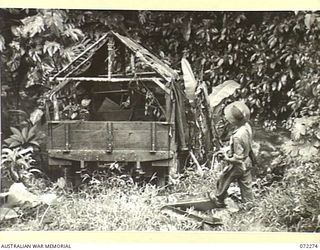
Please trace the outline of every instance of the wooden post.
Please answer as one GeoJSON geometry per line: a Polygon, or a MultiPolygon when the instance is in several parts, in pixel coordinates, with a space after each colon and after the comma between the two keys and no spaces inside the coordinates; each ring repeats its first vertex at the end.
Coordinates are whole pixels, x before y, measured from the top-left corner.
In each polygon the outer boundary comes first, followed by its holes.
{"type": "Polygon", "coordinates": [[[107,45],[108,47],[108,79],[111,79],[112,71],[112,61],[114,49],[114,41],[110,38],[107,45]]]}
{"type": "Polygon", "coordinates": [[[186,139],[185,128],[186,124],[185,123],[186,119],[185,115],[186,117],[184,106],[184,102],[182,98],[181,94],[177,88],[178,85],[177,84],[174,88],[174,92],[176,100],[176,111],[175,113],[176,119],[175,119],[177,127],[177,131],[179,136],[179,149],[182,151],[188,150],[188,148],[186,144],[186,139]]]}
{"type": "Polygon", "coordinates": [[[47,123],[47,149],[51,149],[53,148],[52,141],[52,125],[51,123],[47,123]]]}
{"type": "Polygon", "coordinates": [[[54,119],[52,120],[58,121],[60,120],[59,115],[59,110],[58,101],[56,95],[53,95],[53,102],[52,100],[53,104],[54,114],[54,119]]]}
{"type": "Polygon", "coordinates": [[[80,169],[85,169],[85,161],[81,160],[80,163],[80,169]]]}
{"type": "Polygon", "coordinates": [[[171,126],[170,149],[170,151],[171,149],[174,153],[173,157],[169,162],[168,170],[169,180],[172,178],[176,178],[175,177],[178,172],[178,167],[177,150],[178,148],[177,147],[176,134],[175,136],[176,130],[176,125],[175,121],[176,111],[176,103],[174,99],[171,105],[170,123],[172,123],[174,124],[169,126],[171,126]]]}
{"type": "Polygon", "coordinates": [[[48,102],[50,101],[45,101],[45,113],[46,121],[50,121],[51,119],[50,114],[49,103],[48,102]]]}
{"type": "Polygon", "coordinates": [[[156,124],[157,123],[153,122],[151,124],[151,148],[150,153],[156,153],[156,124]]]}
{"type": "Polygon", "coordinates": [[[131,54],[130,61],[132,73],[135,74],[135,58],[134,54],[131,54]]]}
{"type": "Polygon", "coordinates": [[[66,152],[70,151],[70,128],[68,123],[66,123],[64,124],[65,136],[65,152],[66,152]]]}
{"type": "Polygon", "coordinates": [[[172,105],[171,91],[170,94],[165,93],[165,101],[166,105],[165,103],[166,107],[165,105],[166,117],[166,121],[168,122],[172,122],[170,121],[171,117],[172,106],[173,104],[172,105]]]}
{"type": "Polygon", "coordinates": [[[111,122],[107,122],[106,125],[106,142],[107,146],[106,151],[108,153],[112,153],[113,149],[113,123],[111,122]]]}

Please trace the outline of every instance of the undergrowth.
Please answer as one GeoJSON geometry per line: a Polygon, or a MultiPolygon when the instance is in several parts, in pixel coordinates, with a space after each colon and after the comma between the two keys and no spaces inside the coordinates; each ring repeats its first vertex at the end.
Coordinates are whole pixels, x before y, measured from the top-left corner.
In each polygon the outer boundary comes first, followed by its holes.
{"type": "MultiPolygon", "coordinates": [[[[114,175],[99,173],[92,175],[74,192],[69,191],[60,183],[54,183],[50,185],[46,182],[37,181],[39,188],[33,187],[33,192],[41,194],[41,191],[52,192],[58,195],[58,202],[50,206],[43,205],[27,210],[20,210],[18,218],[0,223],[0,230],[46,230],[93,231],[191,231],[198,230],[229,231],[259,231],[286,232],[290,231],[301,232],[320,232],[320,166],[318,160],[311,158],[307,161],[285,154],[278,156],[269,164],[267,174],[263,177],[256,179],[254,185],[255,200],[251,206],[241,205],[238,201],[233,203],[240,207],[236,209],[227,208],[208,212],[202,215],[222,218],[223,225],[215,228],[205,227],[200,223],[181,217],[161,213],[161,207],[165,205],[187,197],[203,197],[214,190],[218,176],[217,165],[212,169],[204,168],[200,170],[188,169],[176,179],[174,184],[164,187],[157,187],[149,183],[142,185],[137,185],[129,175],[114,175]]],[[[235,192],[232,198],[240,197],[235,192]]],[[[234,186],[229,190],[237,190],[234,186]]]]}
{"type": "Polygon", "coordinates": [[[13,222],[11,221],[2,224],[1,228],[7,230],[62,230],[81,231],[85,230],[94,231],[149,231],[196,230],[199,225],[185,220],[178,221],[161,214],[160,209],[167,201],[166,196],[159,196],[160,189],[155,186],[148,184],[142,187],[135,185],[122,188],[118,185],[113,188],[103,188],[105,183],[101,182],[90,185],[83,186],[79,192],[65,193],[61,195],[58,204],[51,206],[42,206],[23,214],[13,222]]]}
{"type": "Polygon", "coordinates": [[[263,231],[306,232],[320,232],[320,195],[319,191],[320,181],[320,169],[318,163],[305,163],[287,170],[282,181],[273,183],[270,187],[264,187],[267,189],[262,196],[256,198],[252,208],[248,211],[244,209],[225,218],[222,229],[228,231],[263,231]]]}

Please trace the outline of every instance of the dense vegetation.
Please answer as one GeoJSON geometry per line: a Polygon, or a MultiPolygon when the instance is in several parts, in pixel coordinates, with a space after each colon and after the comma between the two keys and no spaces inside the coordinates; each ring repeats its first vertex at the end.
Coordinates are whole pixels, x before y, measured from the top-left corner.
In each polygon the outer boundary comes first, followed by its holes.
{"type": "MultiPolygon", "coordinates": [[[[280,136],[281,147],[267,150],[262,138],[257,148],[261,160],[259,176],[256,181],[256,195],[260,197],[249,212],[245,211],[221,213],[225,225],[217,230],[312,231],[319,230],[320,217],[319,194],[320,105],[319,62],[320,15],[316,12],[165,12],[142,11],[105,11],[0,9],[0,25],[2,128],[3,138],[11,149],[3,150],[3,157],[6,161],[4,168],[10,172],[6,166],[17,167],[27,175],[10,177],[15,181],[30,177],[30,174],[41,176],[35,168],[34,157],[41,162],[39,155],[41,140],[44,136],[28,123],[21,124],[40,104],[42,95],[49,87],[48,76],[62,68],[83,50],[88,39],[94,39],[110,29],[136,39],[176,70],[180,70],[180,62],[183,55],[189,60],[198,79],[205,82],[209,90],[227,79],[233,79],[242,85],[237,97],[243,98],[250,107],[253,116],[268,132],[282,128],[291,132],[291,140],[280,136]],[[8,110],[14,110],[19,119],[15,119],[8,110]]],[[[38,207],[36,213],[23,212],[16,223],[4,226],[14,229],[31,230],[47,229],[76,230],[192,230],[200,228],[198,224],[185,221],[173,222],[159,212],[159,208],[170,197],[180,193],[205,193],[214,186],[216,175],[204,167],[204,172],[199,173],[191,168],[174,185],[164,190],[150,185],[139,187],[127,177],[116,177],[100,173],[88,183],[83,185],[83,190],[75,194],[67,194],[63,185],[33,180],[34,193],[45,188],[62,196],[57,205],[38,207]],[[98,223],[91,219],[102,215],[107,219],[98,223]]]]}

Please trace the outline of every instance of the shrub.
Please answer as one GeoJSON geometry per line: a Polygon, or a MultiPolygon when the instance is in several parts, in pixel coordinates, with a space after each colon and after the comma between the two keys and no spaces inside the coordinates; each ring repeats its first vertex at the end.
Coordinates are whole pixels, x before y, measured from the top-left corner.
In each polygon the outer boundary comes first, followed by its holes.
{"type": "Polygon", "coordinates": [[[4,140],[5,144],[7,144],[9,148],[11,148],[20,147],[25,148],[29,146],[33,146],[40,147],[38,140],[40,139],[38,134],[36,133],[37,127],[36,125],[33,126],[29,128],[28,126],[23,128],[22,128],[21,132],[18,128],[10,127],[12,134],[10,137],[4,140]]]}
{"type": "Polygon", "coordinates": [[[315,231],[319,230],[319,222],[320,206],[319,202],[320,196],[318,189],[320,182],[320,172],[318,163],[314,164],[309,163],[307,164],[303,164],[296,168],[292,168],[288,170],[282,182],[278,185],[273,187],[265,197],[258,204],[255,214],[256,217],[261,218],[263,223],[268,226],[284,228],[287,231],[315,231]]]}
{"type": "Polygon", "coordinates": [[[3,176],[10,176],[14,182],[24,182],[24,183],[31,178],[33,172],[38,172],[40,171],[36,169],[31,165],[34,161],[33,157],[32,159],[32,155],[33,149],[31,148],[24,149],[18,148],[12,149],[8,148],[4,148],[2,149],[1,162],[1,169],[3,176]]]}
{"type": "Polygon", "coordinates": [[[285,154],[295,158],[300,161],[319,161],[320,159],[320,116],[303,116],[305,117],[296,118],[292,119],[287,125],[289,129],[290,127],[292,140],[289,141],[285,144],[283,144],[282,149],[285,154]]]}

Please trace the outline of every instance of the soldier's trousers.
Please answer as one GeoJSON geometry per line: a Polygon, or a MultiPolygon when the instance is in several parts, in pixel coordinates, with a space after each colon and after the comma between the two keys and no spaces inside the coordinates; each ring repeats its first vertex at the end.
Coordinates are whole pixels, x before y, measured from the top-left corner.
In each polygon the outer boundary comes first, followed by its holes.
{"type": "Polygon", "coordinates": [[[252,178],[251,171],[249,170],[244,171],[239,167],[235,165],[230,165],[224,170],[219,179],[217,183],[217,187],[216,196],[217,197],[219,201],[223,201],[227,196],[227,191],[229,187],[232,182],[237,181],[239,185],[241,192],[242,201],[245,202],[252,201],[253,199],[252,184],[252,178]]]}

